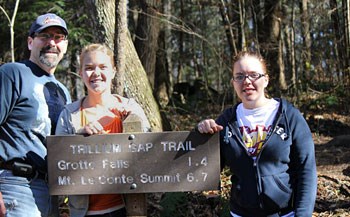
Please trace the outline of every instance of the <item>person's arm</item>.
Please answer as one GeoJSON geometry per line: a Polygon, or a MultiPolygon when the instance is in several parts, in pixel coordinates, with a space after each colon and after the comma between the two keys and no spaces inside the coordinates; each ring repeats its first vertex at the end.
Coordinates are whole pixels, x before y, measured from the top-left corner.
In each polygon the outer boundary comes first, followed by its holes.
{"type": "Polygon", "coordinates": [[[299,111],[298,111],[290,118],[291,126],[294,126],[292,130],[293,138],[293,143],[292,147],[293,155],[292,157],[293,161],[292,163],[297,176],[297,181],[296,188],[294,205],[295,211],[295,216],[299,216],[306,217],[312,216],[313,211],[315,203],[317,190],[317,176],[315,155],[313,138],[310,130],[307,123],[299,111]]]}
{"type": "MultiPolygon", "coordinates": [[[[10,73],[7,72],[4,66],[0,68],[0,126],[6,122],[7,118],[15,104],[16,100],[17,102],[18,94],[17,96],[18,91],[14,85],[13,84],[13,80],[16,78],[10,77],[10,73]]],[[[4,217],[6,212],[6,208],[3,199],[1,191],[0,192],[0,217],[4,217]]]]}
{"type": "Polygon", "coordinates": [[[56,127],[55,135],[64,135],[73,134],[72,129],[72,128],[69,123],[71,122],[70,118],[68,117],[69,112],[67,108],[64,108],[61,112],[58,119],[56,127]]]}
{"type": "Polygon", "coordinates": [[[79,100],[74,102],[65,106],[65,107],[62,111],[58,119],[56,127],[55,135],[62,135],[81,134],[88,135],[97,134],[101,134],[106,133],[103,128],[103,127],[98,121],[90,122],[86,125],[85,126],[81,126],[81,110],[80,112],[81,99],[79,100]]]}
{"type": "Polygon", "coordinates": [[[101,123],[98,121],[89,122],[87,125],[83,126],[80,125],[81,122],[80,117],[81,119],[81,114],[79,110],[76,110],[80,108],[75,106],[81,105],[79,101],[78,101],[65,107],[62,111],[58,119],[58,121],[56,127],[55,135],[63,135],[76,134],[87,135],[100,134],[104,134],[106,133],[101,123]]]}
{"type": "Polygon", "coordinates": [[[13,80],[16,79],[11,76],[5,71],[4,67],[1,67],[0,70],[0,125],[1,125],[6,121],[8,116],[15,104],[18,98],[18,91],[15,86],[13,80]]]}
{"type": "Polygon", "coordinates": [[[0,191],[0,217],[5,217],[6,212],[6,208],[3,200],[2,194],[0,191]]]}

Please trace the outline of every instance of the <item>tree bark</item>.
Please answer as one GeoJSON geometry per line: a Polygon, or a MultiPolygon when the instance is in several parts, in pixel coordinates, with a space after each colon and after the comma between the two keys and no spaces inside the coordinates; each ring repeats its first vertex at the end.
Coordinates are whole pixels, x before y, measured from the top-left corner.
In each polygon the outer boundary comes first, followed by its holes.
{"type": "Polygon", "coordinates": [[[115,52],[115,59],[117,70],[116,76],[113,81],[113,91],[119,94],[124,94],[124,85],[123,81],[125,80],[124,74],[125,75],[126,56],[124,53],[126,45],[125,41],[127,40],[128,29],[127,20],[127,11],[126,4],[127,4],[125,0],[120,0],[116,2],[116,7],[115,12],[116,16],[115,29],[114,48],[115,52]]]}
{"type": "Polygon", "coordinates": [[[93,31],[94,41],[98,43],[103,43],[107,45],[112,49],[114,48],[114,44],[115,22],[115,0],[109,0],[99,1],[91,0],[87,0],[82,2],[86,3],[85,4],[85,8],[89,12],[87,13],[90,18],[91,23],[93,31]]]}
{"type": "Polygon", "coordinates": [[[305,49],[302,56],[302,67],[304,74],[304,78],[303,80],[306,85],[305,89],[307,90],[309,85],[310,78],[311,62],[311,43],[310,26],[310,22],[308,10],[308,0],[302,0],[301,3],[301,15],[302,29],[304,45],[305,49]]]}
{"type": "MultiPolygon", "coordinates": [[[[345,22],[344,25],[344,29],[346,41],[346,47],[345,45],[346,55],[346,64],[345,79],[343,80],[348,81],[344,83],[348,86],[350,86],[350,0],[343,0],[344,9],[345,13],[344,18],[345,22]]],[[[350,88],[347,88],[346,87],[348,95],[350,92],[350,88]]]]}
{"type": "Polygon", "coordinates": [[[284,36],[283,25],[281,21],[279,21],[280,25],[280,34],[278,38],[278,56],[279,74],[279,85],[281,90],[287,90],[286,76],[285,73],[285,67],[283,51],[285,47],[284,38],[284,36]]]}
{"type": "Polygon", "coordinates": [[[247,47],[246,36],[245,37],[246,25],[246,5],[245,0],[239,0],[238,4],[239,14],[239,19],[240,27],[239,29],[240,49],[246,48],[247,47]]]}
{"type": "Polygon", "coordinates": [[[160,49],[158,49],[156,63],[154,86],[154,94],[160,105],[160,106],[164,108],[169,102],[169,92],[171,71],[168,71],[167,62],[167,58],[165,36],[165,31],[161,31],[159,35],[158,45],[160,49]]]}
{"type": "Polygon", "coordinates": [[[236,43],[234,31],[231,25],[231,23],[235,23],[233,22],[237,21],[230,17],[231,14],[228,12],[232,10],[231,9],[224,1],[225,0],[221,0],[221,3],[219,7],[221,16],[222,18],[225,31],[228,44],[231,52],[231,57],[235,56],[238,52],[236,45],[236,43]]]}
{"type": "MultiPolygon", "coordinates": [[[[185,33],[182,31],[181,30],[178,34],[178,40],[179,52],[178,50],[180,61],[178,62],[182,62],[186,60],[184,60],[185,55],[184,48],[184,43],[185,33]]],[[[183,64],[178,64],[177,71],[176,79],[175,83],[178,83],[183,81],[183,74],[182,76],[183,70],[183,64]]],[[[184,0],[179,0],[180,2],[180,6],[179,11],[180,15],[180,19],[182,19],[185,17],[184,8],[184,0]]]]}
{"type": "Polygon", "coordinates": [[[278,61],[278,46],[279,48],[278,39],[281,31],[278,19],[280,18],[281,14],[280,8],[281,0],[265,0],[263,8],[254,8],[257,9],[261,9],[258,11],[258,36],[261,52],[265,58],[270,64],[268,69],[270,73],[270,84],[278,83],[279,85],[270,85],[269,88],[273,93],[278,93],[280,87],[278,82],[280,69],[277,63],[278,61]]]}
{"type": "Polygon", "coordinates": [[[337,1],[335,0],[330,0],[330,5],[332,13],[331,12],[331,17],[333,22],[333,26],[335,34],[334,39],[334,43],[335,47],[334,47],[336,58],[338,64],[334,65],[335,69],[334,70],[339,73],[337,73],[337,77],[338,79],[334,82],[338,82],[342,83],[343,79],[339,78],[343,75],[340,75],[340,71],[344,71],[345,70],[343,62],[344,57],[343,52],[343,38],[342,29],[340,29],[340,18],[339,20],[337,1]]]}
{"type": "Polygon", "coordinates": [[[128,33],[125,47],[126,63],[125,72],[126,70],[125,85],[125,92],[127,96],[135,98],[138,102],[143,108],[151,124],[152,131],[159,132],[163,130],[162,124],[161,117],[158,105],[154,98],[150,84],[146,73],[138,57],[133,43],[131,39],[130,33],[128,33]]]}
{"type": "MultiPolygon", "coordinates": [[[[294,6],[292,10],[291,27],[291,31],[286,31],[286,33],[288,36],[288,40],[287,40],[290,59],[291,71],[292,92],[294,95],[295,96],[299,97],[298,90],[298,86],[297,88],[298,83],[297,78],[296,61],[295,46],[295,11],[294,6]]],[[[292,5],[294,5],[294,1],[293,0],[292,5]]]]}
{"type": "MultiPolygon", "coordinates": [[[[155,87],[154,89],[155,95],[160,104],[161,107],[165,107],[169,103],[173,90],[173,85],[172,70],[173,66],[172,59],[172,51],[171,42],[172,38],[171,31],[171,25],[167,22],[162,22],[161,25],[158,42],[158,46],[159,48],[157,52],[157,56],[155,76],[155,87]]],[[[171,15],[171,7],[172,5],[171,0],[163,0],[163,12],[168,20],[171,15]]]]}
{"type": "Polygon", "coordinates": [[[155,71],[156,61],[156,54],[158,46],[159,25],[159,21],[158,14],[160,2],[159,0],[140,0],[139,3],[141,7],[141,14],[139,14],[138,19],[136,34],[135,42],[134,42],[136,50],[143,66],[147,74],[152,88],[154,88],[155,71]]]}

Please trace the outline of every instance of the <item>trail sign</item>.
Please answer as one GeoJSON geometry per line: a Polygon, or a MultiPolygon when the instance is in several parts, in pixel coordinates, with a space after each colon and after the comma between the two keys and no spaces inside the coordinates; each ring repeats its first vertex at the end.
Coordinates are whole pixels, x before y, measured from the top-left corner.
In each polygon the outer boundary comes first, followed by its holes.
{"type": "Polygon", "coordinates": [[[50,194],[55,195],[125,193],[166,192],[217,190],[219,185],[220,173],[219,140],[218,134],[203,134],[193,131],[150,133],[128,133],[97,135],[88,136],[78,135],[52,136],[47,137],[48,167],[50,194]]]}

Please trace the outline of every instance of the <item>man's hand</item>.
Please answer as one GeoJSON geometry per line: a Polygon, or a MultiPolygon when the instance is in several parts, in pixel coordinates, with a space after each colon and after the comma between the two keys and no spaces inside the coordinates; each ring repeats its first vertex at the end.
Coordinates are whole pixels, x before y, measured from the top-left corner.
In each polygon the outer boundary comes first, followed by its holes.
{"type": "Polygon", "coordinates": [[[208,133],[213,134],[222,130],[224,128],[220,125],[216,124],[216,122],[212,119],[207,119],[200,122],[199,123],[197,127],[198,131],[201,133],[208,133]]]}
{"type": "Polygon", "coordinates": [[[2,194],[0,191],[0,217],[5,217],[6,212],[6,208],[3,200],[2,194]]]}

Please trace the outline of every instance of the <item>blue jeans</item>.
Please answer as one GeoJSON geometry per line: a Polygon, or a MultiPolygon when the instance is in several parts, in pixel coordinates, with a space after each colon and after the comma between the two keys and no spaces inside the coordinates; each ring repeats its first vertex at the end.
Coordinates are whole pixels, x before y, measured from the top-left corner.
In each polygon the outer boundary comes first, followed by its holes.
{"type": "Polygon", "coordinates": [[[33,217],[48,217],[50,212],[51,204],[51,198],[50,198],[48,186],[46,181],[42,179],[33,179],[29,180],[26,178],[13,175],[11,171],[7,170],[0,170],[0,190],[2,194],[6,209],[6,217],[24,217],[28,216],[33,217]]]}
{"type": "MultiPolygon", "coordinates": [[[[294,211],[291,212],[280,217],[294,217],[294,211]]],[[[233,213],[234,212],[230,211],[232,217],[242,217],[238,215],[233,213]]]]}

